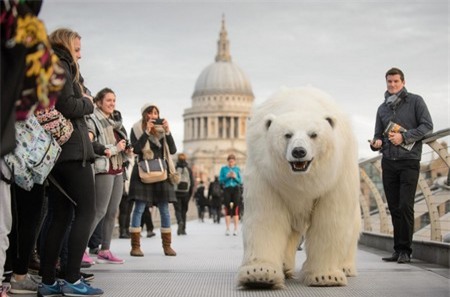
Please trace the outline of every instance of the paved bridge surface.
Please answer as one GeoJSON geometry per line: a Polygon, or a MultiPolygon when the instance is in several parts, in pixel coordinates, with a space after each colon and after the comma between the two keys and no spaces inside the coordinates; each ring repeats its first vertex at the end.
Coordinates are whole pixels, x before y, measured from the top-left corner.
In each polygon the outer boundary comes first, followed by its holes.
{"type": "MultiPolygon", "coordinates": [[[[361,245],[358,250],[357,259],[358,277],[349,278],[347,287],[307,287],[295,279],[287,280],[286,288],[281,290],[244,290],[236,287],[235,277],[243,255],[242,233],[237,236],[225,236],[224,222],[214,225],[211,220],[207,219],[203,223],[196,220],[188,222],[187,236],[173,236],[173,247],[179,254],[175,257],[167,257],[163,255],[159,233],[155,237],[149,238],[143,237],[141,242],[145,257],[129,257],[130,241],[126,239],[114,239],[112,243],[112,251],[127,261],[122,265],[106,264],[97,264],[86,270],[95,274],[94,286],[104,289],[106,297],[123,297],[127,296],[140,297],[154,296],[181,297],[266,297],[312,296],[357,297],[367,296],[380,297],[411,297],[415,296],[450,297],[450,273],[448,268],[413,259],[410,264],[385,263],[380,259],[388,253],[361,245]]],[[[297,272],[306,258],[303,251],[297,251],[297,272]]],[[[177,231],[175,225],[172,231],[177,231]]]]}

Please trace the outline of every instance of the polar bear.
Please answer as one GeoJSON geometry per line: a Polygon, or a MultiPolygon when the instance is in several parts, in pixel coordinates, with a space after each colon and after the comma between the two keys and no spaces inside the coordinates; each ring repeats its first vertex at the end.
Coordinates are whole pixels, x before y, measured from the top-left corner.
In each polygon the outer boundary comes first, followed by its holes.
{"type": "Polygon", "coordinates": [[[254,107],[251,113],[246,137],[248,157],[244,175],[244,193],[245,213],[243,225],[244,257],[237,276],[238,285],[245,288],[284,288],[284,279],[293,277],[295,265],[295,256],[301,237],[305,238],[306,259],[301,270],[300,278],[307,286],[343,286],[347,284],[347,276],[356,276],[355,259],[361,224],[361,218],[359,200],[359,171],[357,159],[357,145],[349,119],[326,93],[313,87],[283,88],[259,106],[254,107]]]}

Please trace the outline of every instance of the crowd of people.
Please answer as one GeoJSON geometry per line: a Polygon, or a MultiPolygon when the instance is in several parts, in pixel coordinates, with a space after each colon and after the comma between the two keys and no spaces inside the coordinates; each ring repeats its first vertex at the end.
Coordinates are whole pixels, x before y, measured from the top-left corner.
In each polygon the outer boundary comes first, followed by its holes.
{"type": "MultiPolygon", "coordinates": [[[[15,37],[17,18],[39,15],[41,1],[2,1],[2,76],[0,170],[0,276],[6,275],[11,287],[1,284],[0,297],[7,297],[7,291],[17,294],[37,293],[40,297],[60,295],[73,296],[101,296],[104,290],[89,285],[94,275],[80,272],[84,262],[94,262],[87,255],[86,249],[97,256],[95,262],[121,264],[126,261],[114,255],[111,241],[116,220],[119,216],[120,238],[130,238],[131,247],[130,256],[144,257],[140,244],[142,227],[146,224],[148,237],[154,236],[150,207],[157,207],[161,219],[160,226],[163,253],[167,256],[177,256],[172,246],[172,235],[169,203],[173,203],[178,226],[177,235],[186,235],[188,205],[191,198],[196,200],[199,220],[204,221],[207,208],[214,223],[220,224],[221,216],[225,217],[225,235],[238,235],[240,219],[243,213],[242,192],[243,183],[240,169],[233,154],[228,155],[226,164],[207,188],[202,180],[196,181],[185,154],[179,152],[176,164],[172,164],[172,156],[177,150],[168,119],[161,117],[160,108],[154,103],[146,103],[141,108],[139,118],[128,133],[122,122],[121,114],[116,108],[116,94],[111,88],[104,88],[92,96],[81,74],[79,63],[81,56],[81,36],[76,31],[66,28],[57,29],[48,35],[48,40],[62,70],[66,79],[53,106],[74,126],[69,139],[62,145],[60,153],[46,183],[33,185],[30,191],[22,188],[14,181],[14,173],[2,157],[15,151],[15,123],[25,111],[32,114],[36,104],[53,104],[41,99],[38,95],[49,91],[50,85],[35,81],[36,102],[21,101],[25,76],[26,56],[30,51],[29,41],[10,43],[15,37]],[[141,174],[143,160],[163,160],[163,166],[169,174],[164,179],[154,182],[143,181],[141,174]],[[28,273],[34,254],[40,255],[39,272],[36,276],[28,273]],[[234,224],[231,234],[231,219],[234,224]]],[[[383,182],[394,227],[394,254],[384,261],[409,262],[411,254],[413,199],[418,176],[421,151],[420,139],[433,128],[431,118],[422,97],[406,92],[403,73],[398,69],[391,69],[386,75],[387,86],[386,99],[378,111],[374,138],[370,146],[375,150],[383,150],[383,182]],[[390,120],[399,121],[409,129],[404,132],[384,132],[390,120]],[[410,151],[400,150],[400,145],[416,142],[416,146],[410,151]]]]}
{"type": "MultiPolygon", "coordinates": [[[[32,16],[36,22],[42,1],[2,1],[2,86],[2,98],[0,210],[0,274],[2,278],[0,297],[6,297],[8,291],[14,294],[25,294],[36,293],[40,297],[61,295],[70,296],[100,296],[104,293],[102,289],[93,287],[89,282],[94,278],[93,274],[81,272],[81,268],[97,263],[123,264],[125,260],[118,257],[113,251],[111,244],[116,219],[119,218],[120,238],[129,238],[131,242],[130,256],[145,256],[140,247],[142,226],[147,225],[147,237],[154,236],[150,207],[158,207],[161,220],[160,228],[163,252],[167,256],[177,256],[172,244],[171,220],[168,203],[174,203],[178,226],[177,235],[186,235],[186,224],[189,201],[194,196],[195,182],[186,154],[178,154],[176,165],[172,163],[172,156],[178,152],[167,118],[161,118],[159,107],[153,103],[146,103],[141,109],[140,118],[132,127],[128,136],[127,129],[123,126],[121,113],[116,109],[117,96],[112,89],[105,87],[93,97],[81,73],[79,62],[82,51],[81,35],[70,28],[58,28],[48,35],[43,25],[40,33],[48,47],[54,67],[62,70],[64,78],[57,92],[57,100],[47,102],[38,96],[42,93],[56,92],[48,82],[28,80],[26,85],[20,81],[25,80],[26,58],[33,50],[25,44],[8,45],[9,40],[14,39],[21,29],[16,26],[18,19],[32,16]],[[55,108],[70,124],[70,135],[60,146],[60,152],[54,163],[47,180],[42,184],[34,183],[30,189],[24,189],[14,178],[17,173],[5,161],[4,157],[15,152],[15,124],[28,118],[38,105],[55,108]],[[169,175],[161,180],[149,183],[141,178],[141,160],[162,160],[169,175]],[[30,82],[36,98],[32,103],[22,95],[26,92],[30,93],[30,82]],[[86,251],[96,256],[94,261],[86,251]],[[30,273],[30,266],[37,274],[30,273]]],[[[235,166],[235,176],[227,175],[220,186],[225,188],[225,198],[229,185],[237,185],[228,180],[235,179],[238,184],[242,182],[238,170],[235,166]]],[[[209,192],[215,203],[207,206],[213,207],[216,220],[220,220],[220,205],[223,198],[209,192]]],[[[198,189],[204,190],[203,182],[199,183],[198,189]]]]}

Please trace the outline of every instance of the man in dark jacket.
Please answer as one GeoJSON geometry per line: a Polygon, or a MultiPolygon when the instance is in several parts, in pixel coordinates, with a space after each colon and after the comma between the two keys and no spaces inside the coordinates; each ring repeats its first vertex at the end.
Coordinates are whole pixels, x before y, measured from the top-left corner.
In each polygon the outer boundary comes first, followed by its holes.
{"type": "Polygon", "coordinates": [[[383,155],[382,162],[382,173],[383,185],[392,220],[394,235],[394,253],[389,257],[381,258],[385,261],[396,261],[400,263],[410,262],[412,240],[414,229],[414,205],[415,193],[420,172],[420,161],[422,153],[422,138],[433,130],[433,124],[429,111],[422,97],[408,92],[405,87],[404,73],[399,68],[391,68],[385,75],[387,87],[385,94],[385,100],[379,107],[377,112],[374,137],[370,144],[372,150],[381,150],[383,155]],[[396,128],[391,127],[396,124],[396,128]]]}
{"type": "Polygon", "coordinates": [[[177,198],[177,202],[175,205],[175,212],[178,226],[177,235],[186,235],[186,216],[187,214],[189,201],[193,194],[194,180],[192,171],[188,164],[186,160],[186,156],[183,152],[178,155],[178,160],[176,165],[176,169],[180,168],[188,170],[189,176],[189,182],[187,191],[183,191],[176,189],[175,193],[177,198]]]}

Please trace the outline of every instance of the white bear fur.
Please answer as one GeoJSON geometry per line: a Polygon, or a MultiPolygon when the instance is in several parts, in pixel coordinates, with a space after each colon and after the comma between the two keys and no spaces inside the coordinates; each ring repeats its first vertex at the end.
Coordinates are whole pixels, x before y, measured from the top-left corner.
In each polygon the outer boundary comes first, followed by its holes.
{"type": "Polygon", "coordinates": [[[355,258],[361,223],[359,199],[359,176],[357,146],[349,119],[326,93],[311,87],[291,89],[283,88],[262,104],[253,108],[247,131],[247,151],[248,155],[244,178],[244,194],[245,212],[243,226],[244,257],[236,279],[241,287],[284,288],[284,279],[293,277],[295,266],[295,257],[300,239],[304,235],[306,259],[302,267],[300,277],[304,284],[311,286],[343,286],[347,284],[347,276],[356,276],[355,258]],[[294,172],[289,164],[292,148],[302,146],[307,153],[302,159],[312,161],[306,172],[294,172]]]}

